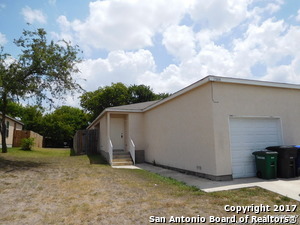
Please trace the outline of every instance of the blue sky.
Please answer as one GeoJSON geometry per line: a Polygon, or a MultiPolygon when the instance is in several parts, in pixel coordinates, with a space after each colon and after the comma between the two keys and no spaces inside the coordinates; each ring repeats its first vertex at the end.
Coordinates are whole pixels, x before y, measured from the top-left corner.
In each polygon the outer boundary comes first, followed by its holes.
{"type": "MultiPolygon", "coordinates": [[[[113,82],[122,82],[128,85],[133,84],[145,84],[151,86],[155,92],[174,92],[208,75],[214,75],[300,84],[300,0],[294,0],[154,0],[109,0],[95,1],[73,0],[0,0],[0,45],[4,46],[4,50],[14,56],[18,55],[18,49],[13,45],[13,40],[21,35],[22,30],[30,28],[26,23],[30,23],[32,28],[44,28],[47,32],[50,39],[58,40],[63,39],[79,45],[83,52],[84,61],[78,66],[82,72],[78,75],[80,84],[88,91],[92,91],[101,86],[109,85],[113,82]]],[[[78,106],[77,96],[68,96],[68,104],[78,106]]]]}

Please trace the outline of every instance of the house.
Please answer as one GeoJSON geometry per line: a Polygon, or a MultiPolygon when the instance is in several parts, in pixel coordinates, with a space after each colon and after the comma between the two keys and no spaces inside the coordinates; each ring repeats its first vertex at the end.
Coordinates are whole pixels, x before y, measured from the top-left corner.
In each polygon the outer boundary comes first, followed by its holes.
{"type": "Polygon", "coordinates": [[[229,180],[236,178],[255,176],[255,167],[254,158],[251,153],[255,151],[264,149],[268,146],[286,144],[292,145],[300,143],[300,85],[299,85],[212,76],[208,76],[162,100],[122,106],[107,108],[91,123],[87,129],[99,129],[98,151],[113,165],[117,165],[123,153],[129,155],[133,163],[142,161],[193,174],[213,180],[229,180]]]}
{"type": "MultiPolygon", "coordinates": [[[[17,130],[22,130],[24,124],[18,120],[9,116],[6,116],[6,141],[7,147],[12,147],[14,139],[14,131],[17,130]]],[[[0,146],[2,146],[2,138],[0,138],[0,146]]],[[[0,113],[0,117],[2,116],[0,113]]]]}

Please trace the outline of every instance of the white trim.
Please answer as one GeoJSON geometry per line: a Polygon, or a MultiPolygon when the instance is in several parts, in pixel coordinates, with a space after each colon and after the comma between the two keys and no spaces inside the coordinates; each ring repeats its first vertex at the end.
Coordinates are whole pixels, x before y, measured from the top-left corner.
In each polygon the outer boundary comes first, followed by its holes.
{"type": "Polygon", "coordinates": [[[143,112],[143,110],[139,109],[110,109],[107,111],[112,112],[143,112]]]}
{"type": "Polygon", "coordinates": [[[215,82],[229,83],[238,84],[250,85],[259,86],[272,87],[279,88],[298,89],[300,89],[300,85],[298,84],[279,83],[277,82],[265,81],[253,80],[237,78],[222,77],[214,76],[208,76],[209,80],[215,82]]]}
{"type": "Polygon", "coordinates": [[[251,115],[246,116],[234,115],[229,115],[229,118],[241,118],[241,119],[245,118],[248,119],[246,118],[252,119],[250,118],[257,119],[261,119],[259,118],[264,119],[281,119],[281,117],[277,116],[249,116],[251,115]]]}
{"type": "Polygon", "coordinates": [[[104,115],[107,111],[107,109],[105,109],[96,117],[97,118],[93,120],[95,121],[92,121],[90,125],[86,128],[87,130],[97,122],[100,117],[101,119],[102,115],[104,115]]]}
{"type": "Polygon", "coordinates": [[[88,129],[100,118],[107,112],[144,112],[150,110],[183,94],[209,82],[216,82],[227,83],[238,84],[247,85],[260,86],[269,87],[280,88],[295,89],[300,90],[300,85],[296,84],[279,83],[275,82],[265,81],[252,80],[237,78],[223,77],[211,75],[210,75],[176,92],[168,97],[157,102],[141,110],[133,109],[134,110],[127,109],[129,110],[123,109],[110,109],[108,108],[103,111],[102,112],[87,128],[88,129]]]}

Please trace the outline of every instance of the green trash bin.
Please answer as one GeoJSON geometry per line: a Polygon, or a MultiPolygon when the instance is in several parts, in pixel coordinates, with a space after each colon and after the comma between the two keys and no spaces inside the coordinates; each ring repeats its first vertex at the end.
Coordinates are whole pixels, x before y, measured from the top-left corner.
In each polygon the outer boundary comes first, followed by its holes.
{"type": "Polygon", "coordinates": [[[252,153],[255,156],[256,168],[257,173],[256,174],[258,178],[269,179],[276,179],[277,177],[277,157],[278,153],[277,152],[269,151],[257,151],[252,153]]]}

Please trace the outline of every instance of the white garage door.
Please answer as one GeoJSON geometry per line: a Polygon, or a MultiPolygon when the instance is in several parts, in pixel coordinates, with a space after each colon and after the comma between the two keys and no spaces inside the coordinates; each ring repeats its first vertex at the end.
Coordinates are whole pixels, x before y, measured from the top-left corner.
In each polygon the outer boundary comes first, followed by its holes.
{"type": "Polygon", "coordinates": [[[280,119],[268,118],[230,118],[230,138],[231,148],[232,170],[232,174],[233,178],[250,177],[255,176],[256,172],[254,156],[253,157],[252,152],[262,150],[269,146],[280,145],[282,144],[282,138],[280,124],[280,119]]]}

